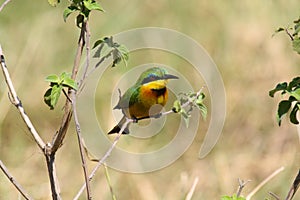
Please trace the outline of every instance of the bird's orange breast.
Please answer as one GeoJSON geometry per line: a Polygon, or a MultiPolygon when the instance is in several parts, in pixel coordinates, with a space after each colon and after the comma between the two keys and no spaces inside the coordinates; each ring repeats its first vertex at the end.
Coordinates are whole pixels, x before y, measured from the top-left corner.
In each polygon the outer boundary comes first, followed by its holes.
{"type": "Polygon", "coordinates": [[[168,97],[168,92],[165,83],[158,82],[154,82],[144,85],[143,84],[140,88],[139,95],[137,100],[134,104],[129,107],[129,110],[131,117],[140,118],[149,116],[149,111],[151,108],[151,115],[159,113],[164,105],[166,104],[168,97]],[[151,107],[155,105],[158,104],[162,106],[157,106],[153,107],[151,107]]]}

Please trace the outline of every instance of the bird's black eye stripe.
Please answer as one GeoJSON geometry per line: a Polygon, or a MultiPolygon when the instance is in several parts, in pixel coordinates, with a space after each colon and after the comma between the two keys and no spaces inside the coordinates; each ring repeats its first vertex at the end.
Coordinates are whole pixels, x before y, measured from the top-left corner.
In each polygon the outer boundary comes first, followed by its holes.
{"type": "Polygon", "coordinates": [[[155,94],[156,92],[157,97],[158,96],[164,95],[167,89],[166,88],[165,86],[164,88],[156,89],[151,89],[155,94]]]}

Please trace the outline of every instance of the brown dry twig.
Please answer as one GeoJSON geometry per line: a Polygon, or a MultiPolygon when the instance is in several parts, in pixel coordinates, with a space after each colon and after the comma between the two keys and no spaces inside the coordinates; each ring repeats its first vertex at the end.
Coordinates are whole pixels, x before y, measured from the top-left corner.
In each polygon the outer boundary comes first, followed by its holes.
{"type": "Polygon", "coordinates": [[[33,200],[23,188],[10,173],[6,167],[2,162],[0,159],[0,167],[1,169],[10,181],[16,188],[20,193],[26,200],[33,200]]]}
{"type": "Polygon", "coordinates": [[[0,7],[0,13],[3,9],[11,0],[7,0],[4,2],[3,3],[0,7]]]}
{"type": "Polygon", "coordinates": [[[288,196],[287,194],[286,200],[292,200],[294,196],[300,185],[300,168],[298,172],[298,173],[292,185],[290,190],[289,191],[288,196]]]}
{"type": "Polygon", "coordinates": [[[280,168],[276,170],[266,178],[256,187],[247,195],[246,200],[250,200],[254,194],[258,191],[268,182],[282,171],[284,170],[284,167],[280,167],[280,168]]]}

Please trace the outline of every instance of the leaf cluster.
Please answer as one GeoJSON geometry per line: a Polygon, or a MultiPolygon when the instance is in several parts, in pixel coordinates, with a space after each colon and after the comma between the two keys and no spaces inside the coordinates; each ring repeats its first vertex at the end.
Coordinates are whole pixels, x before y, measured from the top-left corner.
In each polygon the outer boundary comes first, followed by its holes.
{"type": "Polygon", "coordinates": [[[94,0],[71,0],[70,3],[70,5],[65,9],[63,13],[63,17],[64,21],[66,21],[69,15],[75,12],[78,12],[78,14],[76,18],[76,23],[79,28],[81,23],[82,24],[86,18],[87,19],[89,16],[91,11],[95,10],[99,11],[104,12],[104,10],[99,3],[94,0]]]}
{"type": "Polygon", "coordinates": [[[45,92],[44,97],[44,102],[49,106],[51,110],[55,107],[59,99],[61,92],[64,92],[64,87],[71,88],[75,90],[79,89],[78,88],[78,86],[76,82],[71,78],[71,74],[64,72],[59,76],[58,76],[54,74],[47,76],[45,80],[48,82],[50,82],[50,88],[45,92]]]}
{"type": "Polygon", "coordinates": [[[299,35],[300,29],[300,16],[298,19],[293,21],[293,26],[289,26],[285,28],[281,27],[278,28],[275,32],[275,34],[280,32],[284,32],[290,37],[292,44],[293,50],[300,54],[300,33],[299,35]]]}
{"type": "Polygon", "coordinates": [[[112,36],[108,37],[105,37],[102,39],[97,40],[94,45],[92,49],[97,48],[97,49],[93,57],[96,58],[100,58],[99,64],[100,63],[105,59],[111,56],[112,56],[113,60],[112,67],[114,67],[122,61],[124,62],[125,66],[127,66],[127,61],[129,58],[129,52],[127,48],[125,46],[114,41],[112,36]]]}
{"type": "Polygon", "coordinates": [[[280,127],[283,116],[289,112],[291,108],[293,108],[292,109],[289,115],[290,121],[291,123],[295,124],[299,124],[299,122],[297,118],[297,112],[299,111],[300,107],[300,77],[295,77],[289,83],[285,82],[277,84],[275,88],[269,91],[269,96],[274,97],[275,93],[280,92],[282,96],[286,94],[288,95],[288,98],[279,102],[277,113],[277,121],[280,127]]]}
{"type": "Polygon", "coordinates": [[[189,118],[191,117],[191,113],[194,108],[200,109],[199,110],[202,116],[205,120],[207,116],[207,108],[204,104],[203,101],[205,97],[205,94],[201,92],[202,93],[193,92],[189,92],[187,93],[181,93],[179,94],[180,98],[174,101],[172,111],[173,109],[173,112],[181,114],[186,123],[187,128],[189,123],[189,118]]]}

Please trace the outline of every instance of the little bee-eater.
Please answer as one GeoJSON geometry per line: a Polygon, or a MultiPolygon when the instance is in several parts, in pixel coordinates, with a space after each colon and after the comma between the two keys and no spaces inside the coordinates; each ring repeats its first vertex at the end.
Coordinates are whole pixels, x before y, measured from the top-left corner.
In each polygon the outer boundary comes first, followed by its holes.
{"type": "MultiPolygon", "coordinates": [[[[118,103],[113,109],[121,109],[124,115],[120,121],[108,134],[118,133],[121,129],[126,120],[126,117],[132,119],[137,120],[141,118],[149,117],[149,112],[152,106],[157,105],[155,104],[161,105],[159,109],[150,114],[158,114],[161,110],[161,106],[165,105],[168,99],[168,91],[166,87],[169,79],[178,79],[178,77],[167,73],[165,69],[157,67],[153,67],[143,72],[138,79],[135,84],[126,91],[123,96],[121,96],[118,103]]],[[[129,127],[127,126],[121,134],[129,134],[129,127]]]]}

